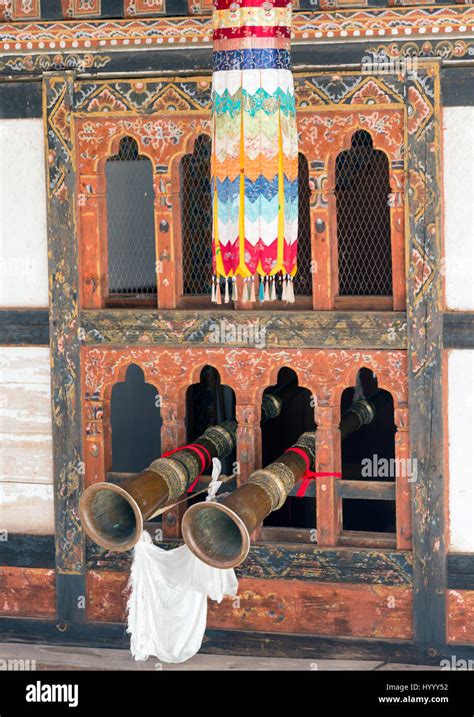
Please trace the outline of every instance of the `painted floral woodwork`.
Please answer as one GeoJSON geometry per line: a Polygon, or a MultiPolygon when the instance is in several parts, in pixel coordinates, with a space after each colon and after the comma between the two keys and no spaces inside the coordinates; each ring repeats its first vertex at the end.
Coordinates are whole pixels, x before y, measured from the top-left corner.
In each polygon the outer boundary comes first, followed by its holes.
{"type": "MultiPolygon", "coordinates": [[[[121,138],[127,134],[136,140],[141,154],[148,157],[154,166],[155,230],[157,265],[158,308],[178,307],[182,293],[182,256],[179,164],[184,155],[192,152],[198,135],[210,133],[210,78],[198,78],[186,83],[146,81],[119,83],[76,84],[75,140],[77,151],[79,229],[82,261],[82,307],[87,308],[103,308],[107,298],[107,224],[105,167],[107,159],[116,153],[121,138]]],[[[404,187],[405,158],[404,151],[405,115],[402,96],[379,78],[360,78],[356,83],[351,75],[334,76],[328,83],[319,84],[304,75],[295,76],[300,151],[309,159],[311,202],[313,308],[317,310],[333,309],[338,287],[337,233],[335,183],[335,167],[338,154],[349,147],[353,133],[362,128],[371,134],[375,150],[381,149],[387,155],[389,163],[393,296],[393,309],[405,309],[405,270],[404,237],[405,218],[404,187]]],[[[408,131],[416,131],[431,117],[431,108],[416,88],[410,88],[409,98],[413,109],[408,120],[408,131]]],[[[64,130],[67,118],[58,112],[54,117],[58,130],[64,130]]]]}
{"type": "MultiPolygon", "coordinates": [[[[396,457],[406,457],[408,453],[408,421],[406,371],[406,353],[402,351],[287,350],[269,349],[195,348],[133,348],[123,349],[84,347],[82,351],[84,398],[85,485],[105,480],[111,465],[110,402],[113,385],[123,380],[130,363],[136,363],[143,370],[145,382],[154,386],[160,398],[162,425],[162,447],[165,452],[185,442],[185,415],[186,393],[190,385],[199,381],[200,372],[205,365],[213,365],[219,372],[222,383],[234,389],[236,400],[236,418],[239,424],[237,436],[237,457],[240,467],[239,481],[244,481],[260,464],[261,449],[260,408],[264,388],[276,384],[278,372],[282,366],[289,366],[298,374],[299,385],[309,389],[314,397],[317,444],[316,471],[325,473],[341,471],[339,423],[341,394],[346,387],[355,385],[357,372],[363,366],[370,368],[377,374],[379,386],[389,391],[393,396],[397,429],[396,457]]],[[[318,482],[318,545],[335,545],[342,526],[341,500],[336,499],[334,482],[325,478],[318,482]]],[[[397,547],[409,549],[411,540],[410,517],[410,491],[407,477],[399,475],[397,479],[397,547]]]]}

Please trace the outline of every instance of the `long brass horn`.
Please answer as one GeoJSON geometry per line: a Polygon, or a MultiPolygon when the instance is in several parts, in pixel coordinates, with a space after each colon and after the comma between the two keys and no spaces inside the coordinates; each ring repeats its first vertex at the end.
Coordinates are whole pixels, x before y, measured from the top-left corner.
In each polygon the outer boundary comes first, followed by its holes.
{"type": "MultiPolygon", "coordinates": [[[[190,550],[201,560],[211,566],[223,569],[236,567],[244,561],[248,554],[250,546],[250,535],[263,521],[269,513],[282,507],[297,481],[302,477],[306,470],[314,468],[315,450],[315,431],[302,434],[296,443],[276,461],[264,468],[254,472],[247,481],[229,495],[216,501],[196,503],[187,510],[183,517],[182,524],[183,537],[190,550]]],[[[374,420],[379,393],[369,400],[362,399],[355,401],[343,415],[340,423],[341,439],[374,420]]]]}
{"type": "MultiPolygon", "coordinates": [[[[175,451],[172,455],[154,460],[147,469],[122,481],[119,485],[106,482],[101,482],[88,486],[81,497],[79,506],[81,521],[85,531],[92,540],[105,549],[121,552],[128,550],[137,543],[142,533],[144,521],[153,516],[157,510],[166,504],[174,501],[183,494],[203,470],[202,455],[208,468],[214,457],[224,458],[230,454],[236,445],[237,422],[228,420],[216,426],[210,427],[193,443],[194,449],[183,447],[175,451]]],[[[289,383],[279,391],[265,394],[262,406],[262,420],[268,420],[278,415],[281,411],[283,401],[287,394],[293,391],[296,384],[289,383]]]]}

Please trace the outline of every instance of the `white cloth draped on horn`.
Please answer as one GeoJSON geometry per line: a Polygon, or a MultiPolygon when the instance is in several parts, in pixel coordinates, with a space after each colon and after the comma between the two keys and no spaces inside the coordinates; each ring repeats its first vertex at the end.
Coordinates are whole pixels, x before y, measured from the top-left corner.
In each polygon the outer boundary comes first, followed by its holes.
{"type": "MultiPolygon", "coordinates": [[[[146,660],[153,655],[163,662],[176,663],[184,662],[196,654],[201,646],[206,626],[208,597],[218,602],[226,595],[233,596],[237,594],[238,582],[233,569],[222,570],[208,566],[193,555],[185,545],[167,551],[155,545],[148,533],[144,532],[140,540],[135,547],[129,585],[131,589],[127,607],[128,613],[128,632],[131,636],[131,652],[136,660],[146,660]]],[[[208,489],[212,500],[215,477],[213,471],[213,480],[208,489]]]]}

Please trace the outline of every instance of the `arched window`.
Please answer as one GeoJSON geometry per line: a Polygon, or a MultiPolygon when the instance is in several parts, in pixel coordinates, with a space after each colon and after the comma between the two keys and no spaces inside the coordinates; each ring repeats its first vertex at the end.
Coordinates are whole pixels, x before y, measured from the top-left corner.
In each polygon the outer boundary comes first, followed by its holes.
{"type": "Polygon", "coordinates": [[[112,472],[135,473],[144,469],[155,459],[161,456],[161,417],[159,396],[156,389],[153,385],[145,383],[144,374],[139,366],[132,364],[127,369],[125,380],[114,385],[111,396],[112,472]]]}
{"type": "Polygon", "coordinates": [[[189,296],[210,295],[212,271],[212,203],[210,181],[211,142],[209,136],[202,134],[196,138],[193,153],[185,155],[182,159],[180,165],[181,213],[182,258],[183,274],[183,296],[189,296]]]}
{"type": "Polygon", "coordinates": [[[351,148],[340,153],[336,160],[335,192],[336,196],[339,292],[339,297],[390,297],[392,293],[392,267],[390,209],[388,200],[390,191],[389,176],[389,165],[387,157],[382,151],[374,149],[371,134],[360,129],[353,134],[351,148]]]}
{"type": "Polygon", "coordinates": [[[298,237],[297,274],[295,275],[294,288],[296,296],[312,296],[311,254],[311,226],[310,203],[309,168],[308,161],[303,153],[298,153],[298,237]]]}
{"type": "MultiPolygon", "coordinates": [[[[265,422],[261,425],[262,438],[262,467],[266,466],[279,458],[283,452],[292,446],[305,431],[315,431],[314,409],[311,399],[311,392],[303,386],[299,386],[297,374],[290,367],[284,367],[279,370],[276,385],[267,388],[264,393],[270,390],[284,394],[285,398],[280,415],[265,422]]],[[[316,525],[316,505],[314,497],[298,497],[290,496],[279,510],[269,514],[264,522],[264,526],[269,527],[314,529],[316,525]]]]}
{"type": "Polygon", "coordinates": [[[125,137],[121,140],[117,155],[110,157],[106,163],[107,240],[108,244],[108,303],[121,303],[124,299],[137,301],[156,300],[157,291],[154,213],[153,168],[149,159],[140,155],[136,141],[130,137],[125,137]]]}
{"type": "MultiPolygon", "coordinates": [[[[204,433],[207,428],[225,421],[235,420],[235,407],[236,403],[235,394],[232,388],[222,384],[219,373],[214,367],[207,365],[201,371],[199,383],[192,384],[187,390],[186,399],[186,417],[187,441],[191,443],[204,433]]],[[[229,475],[232,471],[236,456],[234,449],[231,455],[222,460],[222,472],[229,475]]],[[[211,467],[205,473],[211,474],[211,467]]]]}
{"type": "MultiPolygon", "coordinates": [[[[396,478],[395,443],[394,403],[391,395],[387,390],[379,389],[377,378],[370,369],[364,367],[359,370],[355,386],[344,390],[341,397],[341,415],[348,409],[354,400],[365,398],[369,400],[378,394],[377,411],[372,422],[363,426],[347,437],[341,442],[342,474],[344,480],[368,481],[372,483],[378,481],[394,483],[396,478]]],[[[396,530],[396,501],[357,498],[343,499],[343,530],[360,531],[394,534],[396,530]]]]}

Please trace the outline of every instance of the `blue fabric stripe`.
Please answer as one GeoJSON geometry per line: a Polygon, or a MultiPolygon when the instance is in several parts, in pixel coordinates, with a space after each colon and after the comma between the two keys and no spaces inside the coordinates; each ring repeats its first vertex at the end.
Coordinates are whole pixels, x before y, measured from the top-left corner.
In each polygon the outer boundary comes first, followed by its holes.
{"type": "Polygon", "coordinates": [[[213,71],[248,70],[274,69],[287,70],[291,70],[290,55],[289,50],[271,49],[249,49],[213,52],[213,71]]]}

